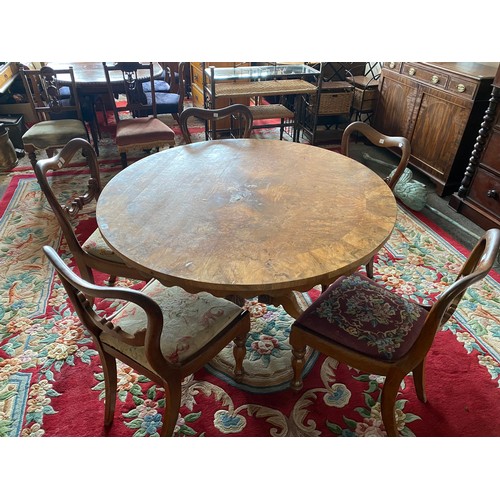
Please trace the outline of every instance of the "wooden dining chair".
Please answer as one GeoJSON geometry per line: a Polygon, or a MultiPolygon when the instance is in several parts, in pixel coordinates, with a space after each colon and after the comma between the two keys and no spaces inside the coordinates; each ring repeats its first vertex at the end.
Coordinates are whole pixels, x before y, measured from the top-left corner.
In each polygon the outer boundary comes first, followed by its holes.
{"type": "Polygon", "coordinates": [[[85,206],[98,200],[102,187],[98,162],[96,154],[89,142],[81,138],[76,138],[69,141],[56,156],[46,159],[41,159],[36,162],[34,169],[39,185],[54,213],[62,230],[65,239],[83,278],[90,282],[95,283],[94,270],[110,275],[109,283],[113,285],[117,276],[149,281],[150,276],[146,276],[135,269],[128,266],[104,241],[98,228],[82,244],[77,237],[74,228],[75,220],[85,206]],[[55,194],[53,179],[49,180],[52,172],[56,172],[69,165],[76,154],[81,151],[85,157],[88,168],[88,176],[81,192],[61,193],[55,194]]]}
{"type": "Polygon", "coordinates": [[[70,270],[52,247],[44,246],[43,250],[56,270],[76,313],[92,338],[99,353],[105,380],[105,427],[109,428],[113,422],[117,388],[117,375],[116,358],[163,387],[165,391],[165,413],[160,436],[171,436],[175,429],[181,403],[182,380],[201,368],[230,343],[234,342],[233,351],[235,359],[234,377],[239,381],[243,374],[243,363],[246,339],[250,329],[249,313],[230,301],[204,292],[193,295],[178,287],[165,287],[155,280],[150,281],[141,291],[121,287],[113,288],[94,285],[82,279],[70,270]],[[124,304],[108,317],[103,311],[93,307],[96,298],[120,300],[124,304]]]}
{"type": "MultiPolygon", "coordinates": [[[[181,61],[178,65],[178,71],[174,73],[174,68],[167,65],[164,70],[166,75],[165,77],[168,82],[161,82],[155,81],[156,98],[156,108],[158,115],[171,114],[180,126],[180,115],[184,109],[185,87],[185,71],[186,63],[181,61]],[[161,93],[156,89],[162,88],[161,93]],[[168,85],[168,91],[164,90],[168,85]]],[[[147,105],[152,106],[153,96],[151,90],[151,85],[147,86],[144,82],[143,88],[150,88],[145,93],[147,105]]]]}
{"type": "Polygon", "coordinates": [[[195,107],[187,108],[180,114],[180,125],[184,140],[188,144],[192,143],[191,135],[188,126],[188,120],[193,117],[207,122],[211,122],[211,130],[215,128],[213,124],[218,120],[228,117],[231,119],[230,133],[231,137],[249,138],[250,136],[253,124],[253,116],[248,106],[241,104],[234,104],[229,106],[217,109],[208,109],[195,107]]]}
{"type": "Polygon", "coordinates": [[[424,368],[426,355],[431,347],[436,334],[451,317],[468,287],[482,280],[491,270],[499,250],[500,242],[500,229],[489,229],[478,242],[453,283],[441,294],[430,308],[425,308],[407,299],[359,273],[340,278],[321,294],[317,300],[302,313],[292,325],[289,340],[292,347],[292,362],[294,373],[291,385],[294,390],[302,389],[302,373],[307,345],[355,369],[386,377],[381,394],[381,413],[386,432],[390,436],[398,436],[398,424],[395,418],[395,404],[400,385],[405,376],[412,371],[417,397],[426,403],[424,368]]]}
{"type": "MultiPolygon", "coordinates": [[[[384,179],[393,192],[396,185],[407,166],[411,153],[411,146],[409,140],[404,137],[390,136],[381,133],[372,127],[367,123],[360,121],[356,121],[349,124],[345,129],[342,136],[340,153],[349,157],[349,147],[352,134],[361,134],[374,145],[383,148],[396,148],[400,150],[401,154],[400,161],[391,176],[384,179]]],[[[372,257],[366,265],[366,272],[369,277],[373,279],[373,269],[374,257],[372,257]]]]}
{"type": "Polygon", "coordinates": [[[167,146],[170,147],[175,145],[175,134],[173,130],[158,118],[154,80],[153,63],[121,62],[110,65],[103,61],[109,98],[112,105],[116,126],[115,142],[120,155],[123,168],[127,167],[127,152],[134,150],[152,150],[167,146]],[[149,74],[149,80],[151,87],[150,102],[148,102],[142,86],[142,81],[138,76],[138,70],[147,70],[149,74]],[[111,74],[118,74],[121,85],[112,81],[111,74]],[[121,97],[125,95],[125,101],[121,97]]]}
{"type": "Polygon", "coordinates": [[[30,70],[22,67],[19,70],[32,111],[37,120],[22,136],[23,143],[33,168],[37,161],[36,152],[44,149],[48,157],[52,157],[57,149],[61,148],[73,138],[90,139],[84,123],[72,68],[55,70],[47,66],[37,69],[30,70]],[[71,84],[61,84],[57,79],[57,75],[69,75],[71,84]],[[60,92],[61,87],[69,88],[73,99],[68,99],[66,95],[60,92]]]}

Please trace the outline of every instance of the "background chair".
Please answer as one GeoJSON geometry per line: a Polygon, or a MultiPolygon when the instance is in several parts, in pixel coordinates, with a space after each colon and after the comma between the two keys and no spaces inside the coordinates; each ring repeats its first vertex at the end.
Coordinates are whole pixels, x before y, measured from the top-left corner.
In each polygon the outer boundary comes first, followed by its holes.
{"type": "Polygon", "coordinates": [[[96,229],[86,241],[80,244],[73,227],[75,218],[84,207],[93,201],[97,201],[102,188],[98,163],[96,153],[90,144],[85,139],[77,138],[71,140],[55,157],[40,160],[35,164],[34,169],[38,182],[61,227],[65,239],[83,278],[87,281],[94,283],[95,279],[93,269],[110,275],[110,284],[114,283],[116,275],[141,280],[149,280],[151,276],[145,276],[138,271],[127,266],[123,261],[106,243],[102,238],[99,229],[96,229]],[[87,184],[82,186],[82,193],[70,193],[71,198],[64,200],[60,200],[53,189],[53,182],[48,180],[49,172],[61,170],[64,166],[68,166],[75,154],[80,151],[85,155],[89,169],[87,184]]]}
{"type": "MultiPolygon", "coordinates": [[[[184,108],[185,86],[185,69],[186,63],[180,62],[178,65],[178,70],[176,73],[173,67],[168,66],[164,69],[165,77],[168,81],[162,82],[156,81],[154,82],[156,93],[156,107],[158,115],[171,114],[180,125],[179,117],[184,108]],[[157,87],[164,89],[169,89],[158,92],[157,87]]],[[[152,107],[153,96],[151,90],[151,84],[143,83],[143,88],[145,91],[146,104],[152,107]]]]}
{"type": "Polygon", "coordinates": [[[115,140],[121,159],[123,168],[127,167],[127,152],[138,149],[145,150],[158,149],[162,147],[175,145],[175,134],[173,130],[157,118],[156,95],[154,88],[153,63],[123,62],[110,66],[103,62],[108,89],[109,99],[112,104],[116,125],[116,135],[115,140]],[[142,87],[142,82],[138,79],[137,72],[140,68],[148,70],[150,75],[149,80],[152,90],[150,94],[150,102],[148,103],[142,87]],[[123,83],[119,91],[116,83],[111,84],[110,75],[114,72],[118,72],[123,83]],[[126,102],[120,101],[120,108],[114,95],[118,93],[126,96],[126,102]]]}
{"type": "MultiPolygon", "coordinates": [[[[207,109],[194,107],[185,109],[180,116],[180,126],[186,145],[192,142],[188,126],[188,120],[193,117],[206,121],[214,122],[220,119],[230,116],[231,120],[230,137],[236,137],[249,138],[250,136],[253,124],[253,116],[248,106],[241,104],[234,104],[223,108],[215,109],[207,109]]],[[[213,123],[210,128],[214,131],[213,123]]]]}
{"type": "Polygon", "coordinates": [[[354,85],[354,92],[351,111],[351,117],[354,115],[355,120],[362,121],[369,123],[375,110],[378,94],[378,83],[381,73],[382,62],[367,62],[360,65],[351,66],[346,81],[354,85]]]}
{"type": "Polygon", "coordinates": [[[22,138],[24,147],[34,168],[36,161],[36,150],[45,150],[48,157],[52,157],[56,149],[61,148],[73,138],[89,139],[88,133],[83,121],[82,113],[76,87],[72,68],[61,70],[55,70],[46,66],[36,70],[28,70],[20,67],[20,72],[26,93],[32,108],[33,114],[40,120],[35,123],[24,133],[22,138]],[[71,79],[70,89],[73,100],[59,94],[61,85],[56,79],[58,74],[69,74],[71,79]]]}
{"type": "Polygon", "coordinates": [[[395,403],[402,379],[412,371],[417,395],[421,401],[426,402],[424,383],[424,365],[426,356],[432,345],[435,335],[452,315],[468,287],[484,278],[493,266],[500,247],[500,229],[489,229],[479,241],[463,266],[455,282],[444,291],[429,310],[385,288],[381,285],[357,273],[337,280],[310,306],[305,310],[292,326],[289,340],[292,347],[294,376],[291,386],[298,391],[303,385],[301,377],[306,346],[310,346],[331,357],[356,369],[386,377],[381,394],[381,413],[386,432],[390,436],[398,436],[398,427],[395,417],[395,403]]]}
{"type": "MultiPolygon", "coordinates": [[[[388,148],[398,148],[401,152],[401,157],[399,163],[390,178],[385,179],[393,193],[394,188],[407,166],[411,152],[411,146],[409,140],[403,137],[395,137],[387,136],[379,132],[365,122],[357,121],[349,124],[345,129],[342,136],[341,145],[341,154],[349,157],[349,144],[353,133],[360,133],[374,145],[379,147],[388,148]]],[[[366,265],[366,272],[369,277],[373,279],[373,256],[366,265]]]]}
{"type": "Polygon", "coordinates": [[[181,403],[182,381],[185,377],[197,371],[234,339],[235,375],[238,380],[242,377],[246,338],[250,329],[249,313],[233,303],[205,292],[194,295],[188,293],[179,287],[165,287],[155,280],[150,281],[140,292],[131,289],[96,286],[81,279],[68,268],[52,247],[45,246],[44,251],[56,270],[81,321],[92,337],[100,356],[105,378],[105,426],[109,427],[113,420],[116,400],[117,380],[116,358],[162,386],[165,390],[165,414],[160,435],[171,436],[175,428],[181,403]],[[90,306],[96,297],[126,301],[125,305],[110,316],[90,306]]]}

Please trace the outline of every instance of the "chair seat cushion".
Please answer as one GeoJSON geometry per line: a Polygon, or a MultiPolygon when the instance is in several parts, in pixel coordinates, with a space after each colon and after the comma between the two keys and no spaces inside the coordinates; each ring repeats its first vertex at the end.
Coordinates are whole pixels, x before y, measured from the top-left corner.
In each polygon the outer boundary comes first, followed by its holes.
{"type": "Polygon", "coordinates": [[[417,304],[408,300],[390,291],[363,275],[356,273],[350,276],[340,278],[327,289],[296,321],[297,325],[335,343],[369,356],[385,360],[397,360],[406,354],[417,338],[428,312],[417,304]]]}
{"type": "Polygon", "coordinates": [[[102,237],[102,236],[98,228],[91,235],[84,243],[82,246],[82,249],[89,254],[109,261],[124,264],[124,262],[107,244],[102,237]]]}
{"type": "Polygon", "coordinates": [[[172,143],[176,140],[174,131],[159,119],[152,117],[141,117],[139,118],[123,119],[118,122],[116,132],[116,143],[119,148],[132,146],[143,147],[152,146],[163,143],[172,143]]]}
{"type": "MultiPolygon", "coordinates": [[[[172,364],[181,364],[186,359],[200,351],[241,313],[242,309],[233,303],[224,299],[216,297],[206,292],[191,294],[178,286],[168,287],[164,286],[156,280],[151,280],[141,291],[155,300],[163,311],[163,329],[161,335],[160,347],[163,357],[172,364]]],[[[146,327],[146,316],[143,310],[133,303],[128,303],[112,318],[113,323],[128,333],[138,332],[146,327]]],[[[108,344],[152,370],[146,358],[144,347],[125,344],[115,337],[105,332],[100,337],[103,342],[108,344]]]]}
{"type": "MultiPolygon", "coordinates": [[[[160,80],[154,80],[154,88],[156,93],[161,92],[169,92],[170,88],[170,86],[166,81],[160,80]]],[[[142,83],[142,87],[144,92],[151,92],[151,83],[152,82],[148,81],[142,83]]]]}
{"type": "Polygon", "coordinates": [[[81,138],[87,140],[88,136],[85,126],[82,121],[75,119],[62,119],[60,120],[53,120],[43,121],[33,124],[25,133],[22,138],[24,145],[30,145],[37,149],[46,149],[52,147],[61,147],[74,138],[81,138]]]}
{"type": "MultiPolygon", "coordinates": [[[[159,114],[179,113],[179,103],[180,95],[173,93],[159,93],[155,95],[157,111],[158,115],[159,114]]],[[[146,101],[148,105],[152,105],[152,94],[149,92],[145,92],[146,97],[146,101]]]]}

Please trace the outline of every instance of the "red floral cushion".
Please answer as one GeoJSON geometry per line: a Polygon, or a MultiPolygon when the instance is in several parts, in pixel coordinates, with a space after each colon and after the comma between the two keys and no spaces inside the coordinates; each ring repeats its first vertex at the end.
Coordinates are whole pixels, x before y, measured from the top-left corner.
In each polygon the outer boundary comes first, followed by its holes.
{"type": "Polygon", "coordinates": [[[360,274],[356,273],[350,276],[340,278],[334,283],[298,318],[296,323],[307,330],[311,330],[333,342],[367,355],[384,360],[397,360],[407,353],[417,338],[428,312],[420,306],[386,289],[372,280],[360,274]]]}

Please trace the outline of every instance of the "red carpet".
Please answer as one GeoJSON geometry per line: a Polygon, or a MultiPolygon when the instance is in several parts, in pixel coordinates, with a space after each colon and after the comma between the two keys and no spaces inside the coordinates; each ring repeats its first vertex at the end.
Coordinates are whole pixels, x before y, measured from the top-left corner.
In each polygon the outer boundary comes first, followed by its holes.
{"type": "MultiPolygon", "coordinates": [[[[103,436],[103,390],[102,373],[96,352],[66,301],[64,292],[40,251],[43,244],[54,245],[68,261],[70,257],[49,207],[45,204],[33,175],[21,169],[6,176],[10,183],[0,203],[0,233],[2,304],[0,311],[0,436],[103,436]]],[[[248,301],[254,322],[247,346],[246,366],[268,377],[268,389],[254,386],[250,377],[239,387],[216,362],[186,380],[176,436],[382,436],[386,433],[379,417],[380,379],[354,370],[331,359],[311,353],[303,390],[297,394],[288,389],[290,353],[287,338],[291,319],[282,309],[248,301]]],[[[439,333],[429,355],[427,371],[427,405],[416,399],[411,376],[406,377],[398,399],[398,418],[401,434],[408,436],[500,436],[498,294],[500,277],[493,272],[480,286],[471,290],[447,328],[439,333]]],[[[439,234],[430,222],[401,208],[393,235],[376,261],[374,277],[403,294],[408,294],[420,301],[425,294],[435,295],[447,280],[452,279],[466,252],[448,235],[439,234]]],[[[108,436],[155,436],[163,415],[163,391],[124,365],[119,364],[119,394],[114,424],[108,436]]],[[[70,168],[71,174],[57,176],[63,191],[71,191],[79,182],[78,168],[70,168]]],[[[77,227],[82,239],[95,225],[93,215],[77,227]]],[[[103,165],[104,177],[114,175],[119,169],[103,165]]]]}

